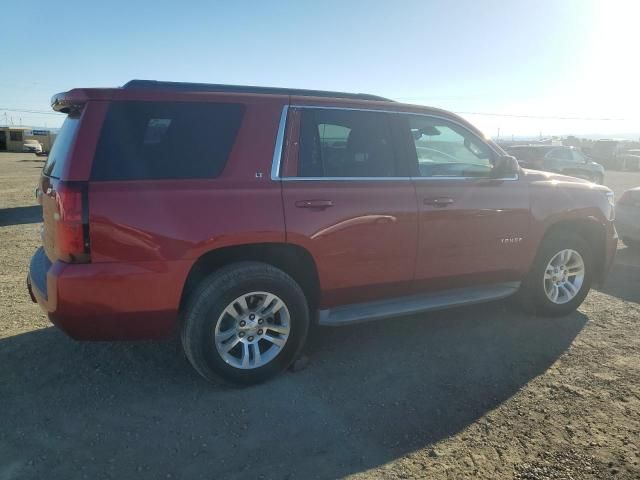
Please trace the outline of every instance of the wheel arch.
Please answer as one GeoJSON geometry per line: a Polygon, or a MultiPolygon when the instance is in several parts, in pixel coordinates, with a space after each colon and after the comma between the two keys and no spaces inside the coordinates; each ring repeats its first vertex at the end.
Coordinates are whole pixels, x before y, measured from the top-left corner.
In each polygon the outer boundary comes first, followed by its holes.
{"type": "Polygon", "coordinates": [[[205,252],[193,263],[184,283],[179,305],[181,312],[190,295],[204,278],[218,269],[233,263],[244,261],[256,261],[268,264],[283,271],[292,277],[301,287],[312,310],[317,305],[320,295],[320,285],[317,267],[312,255],[304,248],[298,245],[281,243],[254,243],[221,247],[205,252]]]}

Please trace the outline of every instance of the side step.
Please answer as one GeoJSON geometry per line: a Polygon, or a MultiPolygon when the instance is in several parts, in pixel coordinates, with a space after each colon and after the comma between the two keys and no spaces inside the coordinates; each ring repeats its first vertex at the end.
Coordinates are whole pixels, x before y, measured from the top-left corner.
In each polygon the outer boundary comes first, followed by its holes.
{"type": "Polygon", "coordinates": [[[428,294],[400,297],[389,299],[343,306],[319,311],[319,324],[326,326],[337,326],[382,319],[461,306],[471,305],[505,298],[515,293],[520,286],[520,282],[511,282],[479,287],[473,287],[441,291],[428,294]]]}

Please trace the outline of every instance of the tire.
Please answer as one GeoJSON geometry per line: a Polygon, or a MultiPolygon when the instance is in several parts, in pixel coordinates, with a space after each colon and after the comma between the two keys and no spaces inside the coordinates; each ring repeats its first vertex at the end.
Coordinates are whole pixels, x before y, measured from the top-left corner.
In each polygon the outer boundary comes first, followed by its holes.
{"type": "Polygon", "coordinates": [[[629,248],[635,250],[640,250],[640,241],[631,239],[627,237],[622,237],[624,238],[621,238],[622,243],[629,248]]]}
{"type": "Polygon", "coordinates": [[[204,279],[188,300],[181,329],[181,338],[184,351],[191,364],[202,377],[214,383],[221,381],[232,384],[247,385],[264,382],[286,369],[296,359],[304,344],[309,330],[309,310],[306,298],[300,286],[286,273],[265,263],[255,262],[241,262],[224,267],[204,279]],[[226,353],[221,352],[232,345],[236,345],[226,353]]]}
{"type": "Polygon", "coordinates": [[[594,174],[592,178],[593,183],[600,185],[601,185],[604,183],[604,179],[603,175],[598,174],[594,174]]]}
{"type": "MultiPolygon", "coordinates": [[[[543,239],[532,268],[522,284],[519,294],[522,306],[528,311],[544,316],[560,316],[569,314],[576,310],[584,300],[590,289],[593,277],[593,257],[589,244],[580,236],[570,232],[558,231],[551,233],[543,239]],[[583,271],[582,281],[578,282],[579,276],[568,275],[567,280],[576,291],[570,299],[569,285],[561,281],[561,286],[553,288],[553,279],[545,279],[547,268],[553,259],[562,266],[560,252],[570,250],[579,255],[571,254],[566,264],[570,266],[569,271],[573,271],[582,259],[583,271]],[[553,293],[559,292],[558,299],[555,303],[546,292],[549,287],[553,293]],[[575,287],[579,283],[579,287],[575,287]]],[[[561,271],[558,275],[563,275],[561,271]]]]}

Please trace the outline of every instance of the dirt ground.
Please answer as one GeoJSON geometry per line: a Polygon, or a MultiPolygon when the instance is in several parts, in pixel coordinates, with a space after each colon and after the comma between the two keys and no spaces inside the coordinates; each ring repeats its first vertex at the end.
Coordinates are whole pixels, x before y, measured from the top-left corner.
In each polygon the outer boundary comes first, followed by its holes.
{"type": "MultiPolygon", "coordinates": [[[[607,285],[599,291],[592,291],[578,313],[559,319],[536,318],[519,313],[508,301],[337,329],[316,329],[306,349],[309,367],[254,388],[232,389],[208,385],[192,371],[175,341],[131,343],[77,343],[50,325],[41,310],[30,301],[24,284],[29,258],[38,244],[39,216],[32,194],[42,162],[31,154],[0,154],[0,479],[136,478],[209,479],[417,478],[640,479],[640,255],[621,246],[607,285]]],[[[627,187],[640,185],[640,173],[608,173],[608,182],[618,195],[627,187]]]]}

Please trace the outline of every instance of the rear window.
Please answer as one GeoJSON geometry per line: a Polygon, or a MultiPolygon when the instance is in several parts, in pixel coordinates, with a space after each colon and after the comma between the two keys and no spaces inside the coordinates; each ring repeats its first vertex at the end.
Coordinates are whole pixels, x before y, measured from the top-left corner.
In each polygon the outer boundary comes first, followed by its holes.
{"type": "Polygon", "coordinates": [[[43,168],[44,175],[59,179],[70,156],[70,149],[75,139],[80,120],[80,116],[67,116],[60,130],[57,135],[46,162],[43,168]]]}
{"type": "Polygon", "coordinates": [[[232,147],[245,110],[241,104],[231,104],[178,102],[114,102],[110,107],[98,143],[91,174],[92,179],[100,181],[116,180],[168,179],[213,178],[219,175],[223,170],[232,147]]]}

